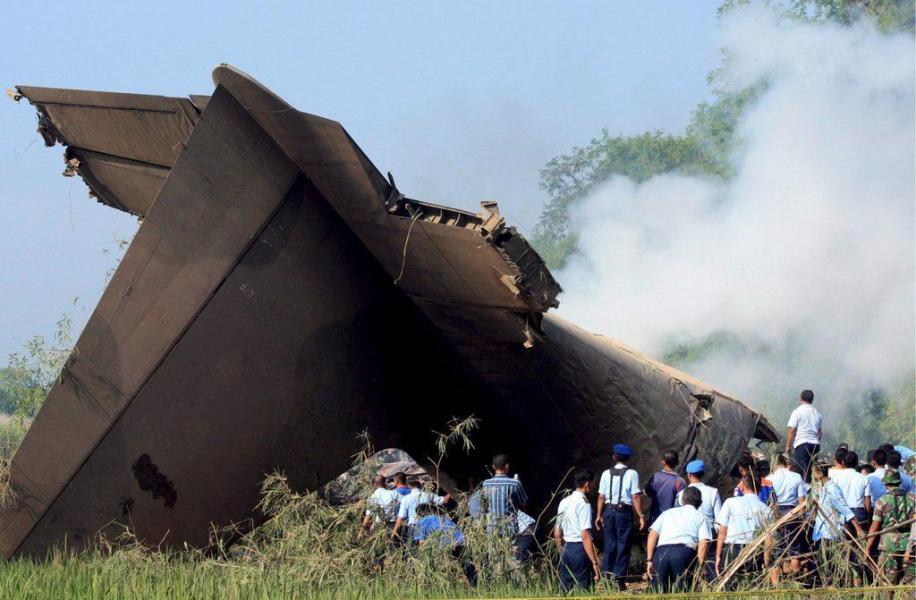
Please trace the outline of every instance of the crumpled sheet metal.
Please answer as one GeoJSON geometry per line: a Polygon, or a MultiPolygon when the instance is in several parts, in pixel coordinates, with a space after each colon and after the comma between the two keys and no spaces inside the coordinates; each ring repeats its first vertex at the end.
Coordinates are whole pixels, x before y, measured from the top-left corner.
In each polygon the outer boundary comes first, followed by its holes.
{"type": "MultiPolygon", "coordinates": [[[[405,198],[382,176],[338,123],[294,110],[255,81],[229,66],[216,68],[214,95],[176,104],[175,99],[128,98],[118,110],[177,120],[162,131],[193,124],[169,161],[162,137],[152,136],[149,149],[134,129],[122,140],[94,127],[106,128],[111,112],[60,111],[52,105],[71,94],[102,105],[119,95],[19,88],[54,125],[54,137],[80,158],[80,175],[90,152],[113,152],[105,160],[156,161],[165,176],[153,202],[142,209],[145,219],[12,464],[11,480],[18,501],[0,516],[0,552],[3,556],[40,555],[65,539],[69,548],[83,547],[111,522],[130,519],[140,539],[169,546],[207,546],[212,524],[252,526],[262,518],[255,509],[263,476],[279,468],[295,487],[317,489],[345,470],[364,429],[378,446],[402,448],[423,460],[436,455],[434,434],[453,416],[477,415],[481,420],[475,455],[449,454],[442,467],[458,479],[481,476],[492,452],[510,452],[535,505],[545,504],[558,481],[573,465],[607,468],[611,444],[622,440],[640,449],[635,464],[645,476],[656,468],[658,452],[673,445],[687,457],[703,456],[713,479],[727,473],[735,457],[753,436],[774,440],[775,432],[744,404],[612,341],[586,332],[548,313],[560,289],[536,253],[487,206],[480,215],[405,198]]],[[[106,190],[130,190],[120,170],[92,170],[106,190]]],[[[131,205],[131,197],[117,195],[120,205],[131,205]]]]}

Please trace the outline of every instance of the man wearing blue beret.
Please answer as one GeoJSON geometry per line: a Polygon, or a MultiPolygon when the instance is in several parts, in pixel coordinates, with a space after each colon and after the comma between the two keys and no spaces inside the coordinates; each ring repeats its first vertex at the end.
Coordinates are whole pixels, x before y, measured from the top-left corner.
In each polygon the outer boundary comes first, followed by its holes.
{"type": "MultiPolygon", "coordinates": [[[[695,488],[699,490],[701,495],[701,503],[699,510],[714,531],[717,516],[722,506],[722,501],[718,489],[703,483],[705,472],[705,464],[703,460],[696,459],[688,463],[685,468],[687,474],[688,488],[695,488]]],[[[715,552],[708,552],[706,556],[705,577],[707,581],[712,581],[715,577],[715,552]]],[[[683,491],[677,496],[676,506],[684,506],[683,491]]]]}
{"type": "Polygon", "coordinates": [[[600,479],[597,509],[596,530],[604,529],[604,554],[602,568],[602,574],[613,576],[613,583],[619,588],[624,588],[624,578],[628,572],[634,510],[638,518],[640,530],[646,528],[646,519],[641,506],[641,492],[638,473],[626,465],[634,453],[632,448],[625,444],[618,443],[613,446],[614,467],[603,472],[600,479]]]}

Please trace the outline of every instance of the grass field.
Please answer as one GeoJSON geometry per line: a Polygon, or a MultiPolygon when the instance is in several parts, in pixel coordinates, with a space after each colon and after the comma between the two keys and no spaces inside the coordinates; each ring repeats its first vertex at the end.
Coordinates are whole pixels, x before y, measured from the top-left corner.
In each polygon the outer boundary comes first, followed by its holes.
{"type": "MultiPolygon", "coordinates": [[[[365,506],[359,502],[334,507],[318,492],[299,493],[291,489],[284,475],[277,473],[264,480],[259,511],[268,519],[253,529],[214,530],[207,553],[194,549],[162,550],[143,544],[123,525],[109,524],[89,550],[78,552],[54,552],[42,561],[19,559],[0,564],[0,599],[119,599],[123,598],[236,600],[282,598],[394,600],[400,598],[537,598],[560,597],[556,572],[557,553],[551,542],[542,547],[544,556],[523,569],[512,559],[511,539],[487,534],[483,521],[467,516],[467,497],[462,493],[453,514],[466,539],[465,552],[457,559],[447,544],[426,543],[409,551],[391,545],[385,527],[361,536],[359,532],[365,506]],[[463,568],[469,564],[476,566],[478,586],[469,587],[463,568]]],[[[796,600],[813,597],[879,600],[916,597],[913,589],[856,589],[843,588],[804,590],[790,581],[773,590],[765,573],[753,581],[738,582],[740,591],[724,595],[706,591],[666,596],[702,600],[729,597],[796,600]]],[[[827,579],[839,586],[848,581],[848,551],[842,550],[818,559],[827,579]]],[[[642,590],[621,595],[599,587],[590,597],[658,598],[642,590]]],[[[17,501],[5,488],[0,467],[0,503],[17,501]]],[[[366,481],[354,482],[361,497],[367,496],[366,481]]],[[[10,436],[14,441],[20,432],[11,430],[10,436]]],[[[443,448],[452,436],[443,436],[443,448]]]]}
{"type": "MultiPolygon", "coordinates": [[[[477,565],[479,585],[472,589],[463,576],[462,564],[444,544],[424,544],[408,552],[390,547],[385,529],[357,538],[362,509],[360,505],[330,506],[315,493],[298,494],[290,490],[282,476],[273,476],[266,482],[261,509],[272,517],[256,529],[234,538],[231,547],[219,544],[220,532],[214,532],[214,550],[206,554],[196,550],[159,551],[139,543],[127,529],[114,525],[92,550],[75,553],[57,552],[40,562],[20,558],[0,565],[0,599],[119,599],[123,598],[236,600],[286,598],[392,600],[403,598],[544,598],[560,596],[554,567],[556,556],[552,544],[544,547],[547,557],[522,570],[511,559],[511,541],[488,535],[479,520],[458,520],[468,542],[463,559],[477,565]]],[[[914,589],[827,589],[803,590],[788,581],[783,589],[771,589],[765,580],[743,586],[745,590],[727,594],[701,592],[666,596],[702,600],[727,597],[796,600],[812,597],[875,600],[914,598],[914,589]]],[[[619,594],[598,587],[591,597],[648,598],[659,597],[644,591],[619,594]]]]}
{"type": "MultiPolygon", "coordinates": [[[[556,587],[545,585],[528,585],[521,587],[504,584],[472,590],[465,585],[412,585],[409,580],[369,582],[363,580],[323,587],[284,569],[266,569],[253,571],[214,561],[193,561],[165,558],[140,561],[115,557],[84,557],[38,565],[29,561],[14,561],[0,566],[0,598],[33,599],[126,599],[130,598],[248,600],[282,598],[393,600],[400,598],[463,598],[467,597],[520,598],[559,597],[556,587]]],[[[800,600],[811,597],[874,600],[914,598],[914,592],[911,588],[890,591],[827,589],[810,591],[776,590],[722,594],[681,594],[676,597],[700,600],[718,598],[771,598],[775,600],[800,600]]],[[[627,598],[652,598],[658,596],[636,593],[615,596],[627,598]]]]}

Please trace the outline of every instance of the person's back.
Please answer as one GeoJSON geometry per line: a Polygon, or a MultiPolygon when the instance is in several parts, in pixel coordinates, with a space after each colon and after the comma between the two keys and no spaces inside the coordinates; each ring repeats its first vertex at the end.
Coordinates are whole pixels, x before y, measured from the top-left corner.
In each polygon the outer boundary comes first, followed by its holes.
{"type": "MultiPolygon", "coordinates": [[[[718,489],[701,482],[689,483],[687,487],[695,487],[701,492],[701,505],[699,510],[712,528],[715,523],[716,514],[721,508],[722,501],[718,489]]],[[[677,506],[683,506],[683,490],[678,495],[676,503],[677,506]]]]}
{"type": "Polygon", "coordinates": [[[366,515],[374,514],[380,520],[387,522],[393,522],[395,518],[401,495],[400,497],[393,489],[388,489],[384,487],[377,487],[368,500],[368,505],[366,515]]]}
{"type": "Polygon", "coordinates": [[[900,452],[896,450],[892,450],[887,453],[887,469],[896,471],[900,475],[901,481],[900,489],[906,492],[914,492],[914,481],[912,476],[911,476],[902,469],[902,456],[900,452]]]}
{"type": "Polygon", "coordinates": [[[875,503],[888,492],[882,481],[883,473],[876,472],[866,475],[866,480],[869,486],[872,500],[873,503],[875,503]]]}
{"type": "Polygon", "coordinates": [[[905,527],[914,517],[914,511],[916,511],[916,495],[907,492],[897,487],[887,494],[877,504],[872,518],[880,523],[879,529],[886,532],[881,534],[880,540],[882,551],[901,554],[906,551],[906,543],[908,532],[905,527]]]}
{"type": "Polygon", "coordinates": [[[657,472],[651,476],[645,487],[645,492],[651,499],[651,507],[650,520],[654,521],[665,511],[674,507],[678,494],[686,488],[686,482],[674,471],[679,463],[679,454],[671,449],[664,453],[662,458],[663,470],[657,472]]]}
{"type": "Polygon", "coordinates": [[[712,537],[710,524],[698,509],[701,503],[701,495],[699,489],[692,487],[685,490],[682,499],[685,505],[672,508],[662,513],[651,525],[647,542],[647,574],[654,577],[652,583],[663,591],[668,591],[689,581],[688,571],[695,562],[705,564],[708,544],[712,537]]]}
{"type": "Polygon", "coordinates": [[[527,502],[527,497],[521,482],[508,475],[509,464],[506,455],[496,455],[493,459],[494,476],[484,481],[481,487],[484,513],[486,517],[487,532],[514,535],[517,529],[517,510],[524,508],[527,502]]]}
{"type": "Polygon", "coordinates": [[[848,507],[853,510],[865,508],[865,497],[871,498],[871,489],[865,477],[855,469],[847,467],[847,468],[833,470],[831,480],[841,491],[848,507]]]}
{"type": "Polygon", "coordinates": [[[781,509],[794,507],[798,504],[800,495],[799,489],[804,482],[801,475],[789,469],[786,458],[781,454],[777,462],[777,469],[769,475],[768,479],[772,486],[776,498],[776,502],[781,509]]]}
{"type": "Polygon", "coordinates": [[[789,426],[796,429],[795,443],[799,445],[806,443],[819,444],[820,439],[819,435],[822,429],[823,417],[819,411],[812,404],[802,403],[794,409],[790,416],[789,426]]]}
{"type": "MultiPolygon", "coordinates": [[[[767,522],[772,514],[770,508],[753,493],[754,486],[753,475],[746,475],[738,482],[743,495],[729,498],[724,502],[716,520],[719,528],[716,549],[716,570],[719,574],[739,557],[747,546],[765,529],[767,522]]],[[[755,573],[763,567],[762,553],[755,553],[739,568],[742,573],[755,573]]]]}
{"type": "Polygon", "coordinates": [[[901,479],[898,473],[891,470],[886,473],[883,482],[889,491],[876,503],[870,530],[871,535],[866,550],[870,553],[877,542],[873,537],[879,530],[883,532],[880,538],[880,553],[877,561],[885,576],[894,585],[901,583],[908,584],[916,582],[916,565],[905,559],[913,541],[910,535],[912,530],[910,526],[916,513],[916,495],[906,492],[900,488],[901,479]]]}
{"type": "MultiPolygon", "coordinates": [[[[715,522],[716,516],[721,508],[722,501],[718,489],[717,489],[702,482],[705,475],[705,464],[703,460],[699,459],[695,459],[687,464],[685,467],[688,479],[688,487],[695,487],[700,491],[701,497],[701,503],[699,510],[706,520],[711,528],[715,528],[715,522]]],[[[684,506],[683,496],[684,492],[683,490],[677,495],[676,504],[679,506],[684,506]]]]}
{"type": "Polygon", "coordinates": [[[425,542],[431,539],[445,546],[462,545],[466,542],[463,534],[452,520],[446,516],[437,514],[421,514],[413,530],[414,541],[421,543],[425,542]]]}
{"type": "Polygon", "coordinates": [[[818,508],[812,532],[812,540],[817,542],[823,539],[834,540],[839,538],[847,523],[856,518],[847,505],[841,489],[831,480],[826,478],[830,471],[826,471],[822,482],[817,494],[817,504],[818,508]]]}
{"type": "Polygon", "coordinates": [[[760,500],[758,496],[746,493],[740,496],[735,496],[724,501],[717,520],[718,524],[727,528],[726,544],[738,544],[742,545],[750,543],[769,518],[769,509],[765,503],[760,500]]]}
{"type": "Polygon", "coordinates": [[[798,407],[791,413],[787,426],[785,453],[787,457],[791,456],[793,466],[798,469],[806,483],[811,481],[811,465],[820,450],[820,440],[822,436],[823,417],[818,410],[813,407],[814,393],[810,390],[803,390],[800,394],[798,407]]]}

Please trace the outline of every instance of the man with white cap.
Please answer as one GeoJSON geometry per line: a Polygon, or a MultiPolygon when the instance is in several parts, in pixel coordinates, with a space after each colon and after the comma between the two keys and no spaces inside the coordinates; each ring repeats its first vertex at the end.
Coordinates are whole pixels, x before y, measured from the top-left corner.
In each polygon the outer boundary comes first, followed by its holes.
{"type": "MultiPolygon", "coordinates": [[[[718,489],[703,483],[705,472],[705,464],[703,460],[697,459],[688,463],[685,468],[687,474],[688,488],[695,488],[699,490],[701,495],[701,504],[698,510],[707,521],[711,529],[715,529],[716,517],[721,509],[722,501],[718,489]]],[[[707,581],[712,581],[715,577],[715,552],[708,552],[706,556],[705,577],[707,581]]],[[[683,490],[677,497],[676,506],[684,506],[683,490]]]]}
{"type": "Polygon", "coordinates": [[[633,449],[626,444],[618,443],[613,446],[614,468],[603,471],[599,484],[599,493],[597,507],[596,530],[604,529],[604,554],[602,568],[602,574],[613,576],[613,583],[620,588],[624,587],[623,581],[629,568],[630,546],[633,528],[633,512],[638,516],[640,529],[646,529],[646,519],[641,506],[641,492],[638,473],[626,465],[634,453],[633,449]]]}

